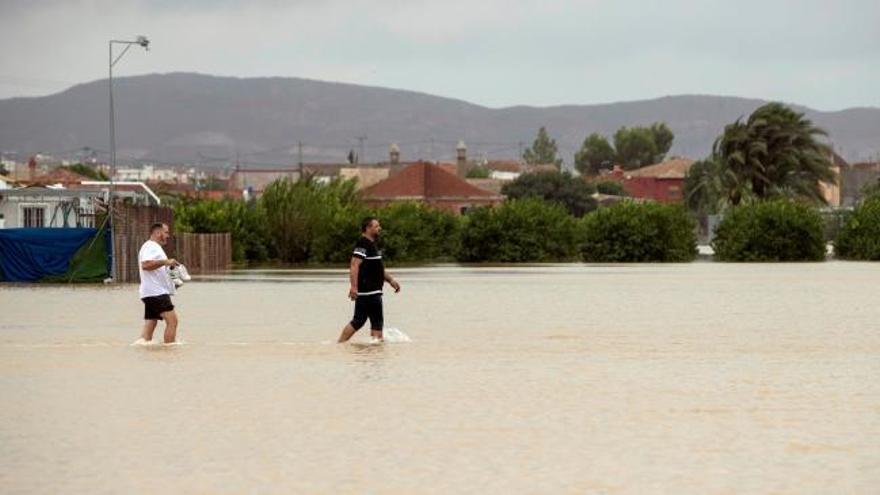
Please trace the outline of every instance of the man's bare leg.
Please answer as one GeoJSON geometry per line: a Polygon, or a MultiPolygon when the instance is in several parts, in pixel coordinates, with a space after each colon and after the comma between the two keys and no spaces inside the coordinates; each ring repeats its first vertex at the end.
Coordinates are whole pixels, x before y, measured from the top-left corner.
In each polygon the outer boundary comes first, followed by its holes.
{"type": "Polygon", "coordinates": [[[148,342],[152,341],[153,335],[158,322],[157,320],[144,320],[144,325],[142,331],[141,337],[144,341],[148,342]]]}
{"type": "Polygon", "coordinates": [[[172,310],[161,314],[165,321],[164,339],[164,343],[171,343],[175,342],[176,338],[176,332],[178,324],[178,319],[176,314],[174,310],[172,310]]]}
{"type": "Polygon", "coordinates": [[[339,337],[337,343],[343,343],[348,341],[353,335],[357,331],[349,322],[343,329],[339,337]]]}

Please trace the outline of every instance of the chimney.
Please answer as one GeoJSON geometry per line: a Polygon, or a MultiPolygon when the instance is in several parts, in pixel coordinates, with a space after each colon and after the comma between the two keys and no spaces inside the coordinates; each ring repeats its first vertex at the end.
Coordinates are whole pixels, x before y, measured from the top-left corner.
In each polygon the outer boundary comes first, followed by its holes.
{"type": "Polygon", "coordinates": [[[459,142],[456,148],[457,160],[457,174],[461,177],[465,177],[468,171],[467,156],[467,147],[463,141],[459,141],[459,142]]]}
{"type": "Polygon", "coordinates": [[[390,147],[390,162],[391,166],[399,164],[400,152],[398,145],[396,143],[392,143],[390,147]]]}
{"type": "Polygon", "coordinates": [[[36,169],[37,165],[36,154],[29,159],[28,164],[28,180],[33,181],[36,175],[36,169]]]}

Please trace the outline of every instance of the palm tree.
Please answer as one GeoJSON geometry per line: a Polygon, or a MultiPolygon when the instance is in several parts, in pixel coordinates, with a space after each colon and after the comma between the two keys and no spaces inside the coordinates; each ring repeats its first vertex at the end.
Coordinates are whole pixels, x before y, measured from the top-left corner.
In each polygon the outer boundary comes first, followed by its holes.
{"type": "Polygon", "coordinates": [[[713,156],[696,162],[688,169],[683,186],[685,203],[690,210],[700,215],[715,214],[724,210],[727,204],[739,204],[744,197],[748,197],[750,193],[727,167],[723,167],[713,156]]]}
{"type": "Polygon", "coordinates": [[[769,103],[754,111],[745,123],[740,119],[725,127],[724,133],[717,139],[713,147],[713,153],[724,167],[735,177],[740,189],[730,192],[729,199],[734,206],[742,200],[742,185],[747,184],[756,198],[761,199],[777,196],[793,196],[825,203],[819,182],[832,182],[837,178],[832,168],[830,147],[817,139],[828,135],[799,113],[779,103],[769,103]]]}

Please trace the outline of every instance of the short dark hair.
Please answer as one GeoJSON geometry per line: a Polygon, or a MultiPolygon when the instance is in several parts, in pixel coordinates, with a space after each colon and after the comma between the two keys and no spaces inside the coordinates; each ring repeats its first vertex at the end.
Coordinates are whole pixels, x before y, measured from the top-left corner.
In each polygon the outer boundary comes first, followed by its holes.
{"type": "Polygon", "coordinates": [[[374,220],[378,222],[378,218],[373,216],[368,216],[363,219],[361,225],[361,231],[364,233],[374,220]]]}
{"type": "Polygon", "coordinates": [[[160,230],[167,225],[164,223],[158,222],[160,223],[154,223],[150,228],[150,233],[151,235],[158,230],[160,230]]]}

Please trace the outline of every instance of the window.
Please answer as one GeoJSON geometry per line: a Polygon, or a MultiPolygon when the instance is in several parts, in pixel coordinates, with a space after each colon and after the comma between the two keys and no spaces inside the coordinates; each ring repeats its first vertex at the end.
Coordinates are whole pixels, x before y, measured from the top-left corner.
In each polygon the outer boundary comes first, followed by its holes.
{"type": "Polygon", "coordinates": [[[26,228],[41,228],[45,227],[45,208],[42,206],[22,206],[22,226],[26,228]]]}

